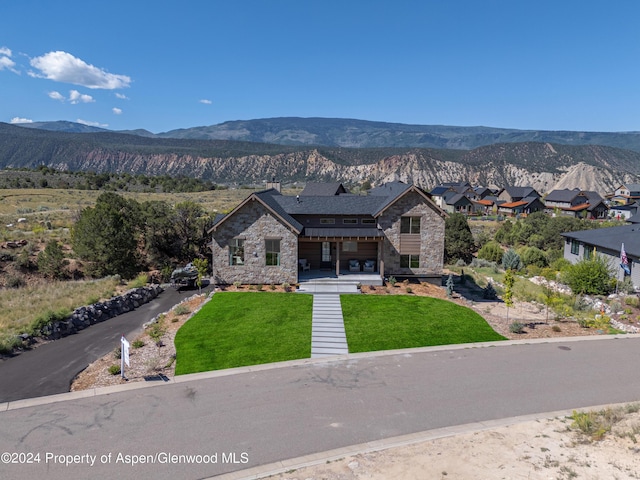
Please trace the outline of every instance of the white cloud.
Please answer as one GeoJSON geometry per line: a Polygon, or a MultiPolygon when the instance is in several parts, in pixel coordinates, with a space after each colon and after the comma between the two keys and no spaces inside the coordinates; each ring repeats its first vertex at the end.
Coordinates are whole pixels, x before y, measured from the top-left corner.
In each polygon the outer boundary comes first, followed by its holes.
{"type": "Polygon", "coordinates": [[[121,93],[115,93],[115,96],[120,99],[126,100],[130,99],[127,96],[121,93]]]}
{"type": "Polygon", "coordinates": [[[102,124],[98,122],[94,122],[88,121],[81,119],[78,118],[75,122],[89,126],[99,127],[104,128],[108,127],[108,124],[102,124]]]}
{"type": "Polygon", "coordinates": [[[128,87],[131,82],[131,78],[125,75],[118,75],[109,73],[104,70],[89,64],[78,58],[64,51],[57,51],[47,53],[41,56],[33,58],[30,62],[31,66],[37,69],[41,73],[29,72],[29,75],[40,78],[44,78],[56,81],[80,85],[92,89],[107,89],[109,90],[128,87]]]}
{"type": "Polygon", "coordinates": [[[19,117],[15,117],[10,120],[11,125],[12,124],[30,123],[34,123],[32,119],[23,118],[19,117]]]}
{"type": "Polygon", "coordinates": [[[122,109],[115,107],[112,110],[112,112],[116,115],[121,115],[123,111],[122,110],[122,109]]]}
{"type": "Polygon", "coordinates": [[[207,99],[203,99],[199,100],[199,103],[205,104],[209,105],[212,104],[212,101],[207,99]]]}
{"type": "Polygon", "coordinates": [[[65,97],[63,95],[56,91],[52,91],[48,93],[48,96],[52,99],[57,100],[63,102],[65,101],[65,97]]]}
{"type": "Polygon", "coordinates": [[[84,94],[82,94],[76,90],[71,90],[70,93],[69,99],[70,103],[74,104],[83,103],[90,103],[95,102],[95,101],[92,96],[84,94]]]}
{"type": "Polygon", "coordinates": [[[0,71],[6,69],[18,74],[20,72],[14,68],[16,64],[11,58],[12,54],[11,50],[6,47],[0,47],[0,71]]]}

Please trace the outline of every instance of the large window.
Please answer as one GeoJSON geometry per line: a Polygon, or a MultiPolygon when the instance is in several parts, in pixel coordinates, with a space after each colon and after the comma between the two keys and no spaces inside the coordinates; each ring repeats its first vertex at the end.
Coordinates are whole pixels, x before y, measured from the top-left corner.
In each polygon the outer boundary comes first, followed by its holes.
{"type": "Polygon", "coordinates": [[[419,268],[419,255],[400,255],[400,267],[403,268],[410,268],[415,269],[419,268]]]}
{"type": "Polygon", "coordinates": [[[420,217],[401,217],[401,234],[420,234],[420,217]]]}
{"type": "Polygon", "coordinates": [[[265,239],[266,261],[266,266],[280,266],[280,239],[265,239]]]}
{"type": "Polygon", "coordinates": [[[229,246],[229,264],[233,266],[240,265],[244,265],[244,239],[231,239],[229,246]]]}

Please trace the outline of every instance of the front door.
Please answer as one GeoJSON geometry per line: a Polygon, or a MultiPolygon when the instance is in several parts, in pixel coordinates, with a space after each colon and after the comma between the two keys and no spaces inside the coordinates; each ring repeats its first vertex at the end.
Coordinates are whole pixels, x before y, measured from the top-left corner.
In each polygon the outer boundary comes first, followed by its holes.
{"type": "Polygon", "coordinates": [[[331,269],[331,242],[322,242],[321,249],[321,269],[331,269]]]}

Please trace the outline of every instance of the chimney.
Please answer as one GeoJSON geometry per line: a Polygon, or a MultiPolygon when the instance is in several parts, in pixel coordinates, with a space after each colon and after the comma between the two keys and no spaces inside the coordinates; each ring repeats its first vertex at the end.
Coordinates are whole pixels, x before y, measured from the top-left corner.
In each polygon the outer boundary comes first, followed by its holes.
{"type": "Polygon", "coordinates": [[[266,188],[269,189],[273,188],[279,192],[281,192],[281,183],[276,181],[274,176],[271,181],[266,183],[266,188]]]}

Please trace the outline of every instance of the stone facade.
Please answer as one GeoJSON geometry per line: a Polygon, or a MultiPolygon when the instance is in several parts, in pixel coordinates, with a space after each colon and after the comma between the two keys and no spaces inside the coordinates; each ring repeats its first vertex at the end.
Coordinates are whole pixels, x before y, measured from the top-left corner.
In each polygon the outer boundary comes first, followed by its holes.
{"type": "Polygon", "coordinates": [[[233,221],[226,222],[217,230],[212,243],[212,264],[214,277],[217,284],[232,284],[237,281],[242,283],[259,284],[280,284],[287,282],[292,284],[298,282],[298,241],[297,234],[277,218],[262,204],[256,200],[251,200],[234,213],[233,221]],[[266,266],[266,239],[280,239],[280,266],[266,266]],[[232,239],[244,239],[244,265],[230,265],[229,245],[232,239]]]}
{"type": "Polygon", "coordinates": [[[415,192],[410,192],[395,202],[379,217],[378,222],[385,234],[382,257],[384,261],[386,275],[413,275],[425,277],[425,279],[433,279],[434,283],[440,284],[443,267],[444,249],[444,240],[445,220],[435,207],[428,205],[422,196],[415,192]],[[400,228],[402,216],[409,216],[420,217],[420,240],[419,269],[404,268],[400,266],[401,244],[401,237],[400,228]]]}

